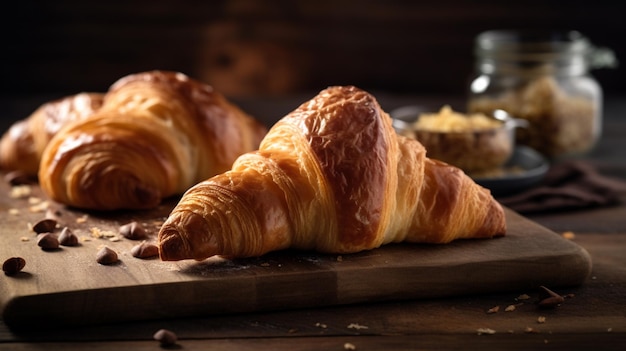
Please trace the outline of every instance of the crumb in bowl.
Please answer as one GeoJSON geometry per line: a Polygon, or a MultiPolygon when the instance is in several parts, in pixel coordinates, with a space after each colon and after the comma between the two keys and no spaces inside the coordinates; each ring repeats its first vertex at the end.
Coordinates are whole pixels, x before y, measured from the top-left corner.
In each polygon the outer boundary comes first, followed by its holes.
{"type": "Polygon", "coordinates": [[[466,115],[455,111],[448,105],[444,105],[438,113],[426,113],[420,114],[419,118],[413,125],[416,130],[420,130],[436,132],[462,132],[487,130],[501,127],[503,123],[501,121],[488,117],[481,113],[468,114],[466,115]]]}

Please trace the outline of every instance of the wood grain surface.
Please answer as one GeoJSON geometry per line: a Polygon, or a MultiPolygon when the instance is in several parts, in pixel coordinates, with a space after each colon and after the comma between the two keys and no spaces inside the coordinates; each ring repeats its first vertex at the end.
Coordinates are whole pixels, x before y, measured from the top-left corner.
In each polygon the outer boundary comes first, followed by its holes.
{"type": "Polygon", "coordinates": [[[278,310],[320,306],[344,305],[365,302],[431,298],[534,289],[541,285],[553,287],[581,285],[591,272],[591,260],[586,251],[571,241],[507,209],[508,235],[502,238],[486,240],[464,240],[445,245],[416,245],[400,244],[351,255],[322,255],[310,252],[281,251],[257,258],[231,261],[215,257],[204,261],[161,262],[158,258],[139,259],[132,256],[129,250],[140,241],[126,239],[119,234],[119,226],[134,221],[142,224],[150,235],[147,241],[154,241],[159,227],[177,200],[171,199],[155,210],[137,212],[100,213],[71,210],[47,200],[35,184],[17,191],[3,182],[0,186],[0,211],[3,224],[0,228],[0,259],[19,256],[26,260],[25,270],[13,276],[0,275],[0,306],[4,322],[16,328],[64,324],[83,324],[246,312],[278,310]],[[32,225],[46,216],[53,211],[59,220],[57,231],[68,226],[79,238],[79,245],[45,252],[37,244],[32,225]],[[117,251],[120,261],[112,266],[96,263],[96,254],[103,245],[117,251]]]}

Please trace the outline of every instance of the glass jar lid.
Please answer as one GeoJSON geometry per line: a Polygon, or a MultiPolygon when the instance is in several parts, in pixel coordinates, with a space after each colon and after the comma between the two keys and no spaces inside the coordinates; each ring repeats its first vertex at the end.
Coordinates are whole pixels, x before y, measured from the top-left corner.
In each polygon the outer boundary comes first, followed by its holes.
{"type": "Polygon", "coordinates": [[[617,66],[617,61],[612,50],[605,48],[598,48],[592,45],[588,38],[574,30],[490,30],[479,34],[475,41],[475,55],[479,58],[509,62],[514,61],[528,64],[574,60],[581,60],[585,67],[594,68],[612,68],[617,66]]]}

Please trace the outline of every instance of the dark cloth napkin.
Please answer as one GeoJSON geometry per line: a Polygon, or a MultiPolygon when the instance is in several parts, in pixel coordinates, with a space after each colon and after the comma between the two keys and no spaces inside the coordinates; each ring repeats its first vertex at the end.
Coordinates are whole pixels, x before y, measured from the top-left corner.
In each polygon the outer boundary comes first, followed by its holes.
{"type": "Polygon", "coordinates": [[[587,161],[581,160],[572,160],[553,165],[544,177],[539,185],[521,193],[497,199],[501,204],[519,213],[531,213],[570,210],[615,205],[620,203],[620,199],[626,192],[626,181],[604,176],[598,172],[594,166],[587,161]]]}

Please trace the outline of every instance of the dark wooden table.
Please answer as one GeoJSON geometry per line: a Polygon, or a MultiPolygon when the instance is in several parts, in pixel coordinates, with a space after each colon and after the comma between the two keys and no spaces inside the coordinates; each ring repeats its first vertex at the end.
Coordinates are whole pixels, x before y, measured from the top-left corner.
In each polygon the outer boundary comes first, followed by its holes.
{"type": "MultiPolygon", "coordinates": [[[[174,349],[191,350],[459,350],[473,349],[494,350],[622,350],[626,344],[626,196],[621,195],[622,203],[614,206],[571,211],[533,214],[526,217],[556,232],[574,234],[571,239],[589,252],[593,262],[592,274],[582,286],[556,290],[567,298],[563,304],[553,309],[539,309],[535,302],[540,290],[412,301],[390,302],[322,308],[126,323],[42,330],[12,330],[0,321],[0,350],[105,350],[114,349],[153,350],[161,347],[152,337],[155,331],[164,328],[174,331],[179,339],[174,349]],[[530,296],[529,300],[519,299],[524,293],[530,296]],[[488,312],[497,306],[500,310],[494,314],[488,312]]],[[[587,158],[603,175],[626,180],[626,100],[612,99],[607,101],[603,136],[598,146],[587,158]]],[[[286,113],[295,106],[289,101],[241,102],[247,108],[266,115],[286,113]]],[[[439,104],[430,98],[384,97],[380,102],[388,110],[409,102],[439,104]]]]}

